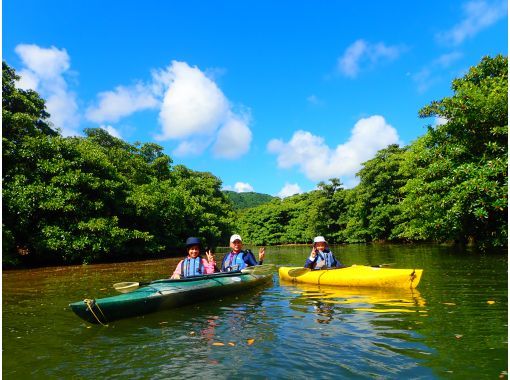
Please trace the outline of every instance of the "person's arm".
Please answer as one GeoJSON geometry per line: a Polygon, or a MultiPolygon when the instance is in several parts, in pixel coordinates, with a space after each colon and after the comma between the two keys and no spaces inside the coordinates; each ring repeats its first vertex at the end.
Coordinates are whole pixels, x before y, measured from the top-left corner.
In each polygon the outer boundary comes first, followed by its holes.
{"type": "Polygon", "coordinates": [[[258,264],[251,250],[246,250],[244,255],[243,256],[243,260],[247,265],[248,266],[254,266],[258,264]]]}
{"type": "Polygon", "coordinates": [[[182,259],[177,265],[171,277],[171,279],[180,279],[182,274],[181,271],[181,269],[183,261],[182,259]]]}
{"type": "Polygon", "coordinates": [[[313,267],[316,261],[316,259],[314,260],[310,260],[310,258],[307,258],[305,263],[304,268],[308,268],[313,269],[313,267]]]}
{"type": "Polygon", "coordinates": [[[315,248],[314,249],[313,247],[309,257],[306,261],[304,267],[307,268],[313,269],[317,261],[318,257],[317,252],[315,248]]]}

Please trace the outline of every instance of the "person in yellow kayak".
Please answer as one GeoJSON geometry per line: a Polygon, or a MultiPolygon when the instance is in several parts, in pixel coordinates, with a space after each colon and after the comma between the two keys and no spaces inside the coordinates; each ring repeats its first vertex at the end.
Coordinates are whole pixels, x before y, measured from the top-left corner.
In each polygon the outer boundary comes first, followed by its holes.
{"type": "Polygon", "coordinates": [[[259,249],[259,261],[257,262],[253,254],[250,250],[243,250],[243,245],[242,240],[240,235],[235,234],[230,237],[230,246],[232,250],[223,257],[221,268],[221,272],[228,272],[237,270],[241,270],[249,266],[262,265],[265,254],[265,248],[263,247],[259,249]]]}
{"type": "Polygon", "coordinates": [[[214,256],[210,249],[206,251],[206,258],[202,258],[200,255],[201,243],[199,238],[193,237],[189,237],[186,241],[186,248],[188,256],[178,263],[170,279],[176,279],[207,274],[211,274],[218,271],[215,262],[214,256]]]}
{"type": "Polygon", "coordinates": [[[340,261],[336,259],[334,255],[330,250],[326,240],[323,236],[315,236],[313,247],[309,257],[307,259],[304,266],[306,268],[315,269],[332,268],[336,267],[340,268],[345,267],[340,261]]]}

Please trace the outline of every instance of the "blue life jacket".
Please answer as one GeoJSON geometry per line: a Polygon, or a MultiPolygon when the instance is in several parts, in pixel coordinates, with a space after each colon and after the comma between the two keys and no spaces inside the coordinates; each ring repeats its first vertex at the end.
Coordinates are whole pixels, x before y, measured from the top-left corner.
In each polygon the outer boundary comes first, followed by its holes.
{"type": "Polygon", "coordinates": [[[318,266],[320,262],[325,261],[323,267],[330,268],[335,265],[336,267],[336,260],[333,254],[330,250],[326,249],[325,251],[321,252],[317,252],[317,258],[315,266],[316,267],[318,266]]]}
{"type": "Polygon", "coordinates": [[[221,270],[231,272],[229,271],[241,270],[247,267],[247,265],[244,259],[245,251],[241,251],[233,257],[231,256],[233,252],[231,252],[225,255],[222,262],[221,270]]]}
{"type": "Polygon", "coordinates": [[[193,259],[188,257],[187,257],[182,261],[181,266],[181,276],[183,277],[187,277],[200,275],[204,273],[202,258],[199,256],[193,259]]]}

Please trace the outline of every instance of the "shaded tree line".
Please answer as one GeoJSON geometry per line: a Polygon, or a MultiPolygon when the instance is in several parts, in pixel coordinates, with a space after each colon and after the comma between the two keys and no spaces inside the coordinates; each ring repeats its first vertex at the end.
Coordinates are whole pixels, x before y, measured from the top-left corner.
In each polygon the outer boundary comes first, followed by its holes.
{"type": "Polygon", "coordinates": [[[452,81],[453,95],[432,103],[419,111],[421,118],[437,118],[444,122],[437,125],[430,125],[426,133],[406,147],[391,145],[379,151],[374,158],[364,163],[357,175],[360,181],[354,189],[344,189],[339,179],[330,179],[328,183],[320,182],[317,190],[268,203],[251,209],[243,210],[235,221],[237,230],[254,244],[277,244],[310,242],[314,235],[325,235],[329,241],[340,243],[383,241],[403,242],[414,241],[454,242],[463,245],[471,243],[482,249],[507,246],[508,232],[507,215],[508,121],[508,58],[501,56],[493,58],[485,57],[463,77],[452,81]]]}

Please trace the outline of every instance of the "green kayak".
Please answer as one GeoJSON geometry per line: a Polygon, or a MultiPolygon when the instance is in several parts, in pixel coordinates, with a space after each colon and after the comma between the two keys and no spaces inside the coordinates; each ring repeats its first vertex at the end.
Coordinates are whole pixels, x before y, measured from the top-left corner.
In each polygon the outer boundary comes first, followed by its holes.
{"type": "Polygon", "coordinates": [[[109,297],[97,299],[87,299],[69,304],[74,313],[84,320],[94,324],[105,324],[120,319],[147,314],[209,299],[244,290],[264,283],[273,278],[274,264],[260,266],[247,268],[242,271],[219,273],[175,280],[170,279],[156,280],[142,286],[131,292],[109,297]]]}

